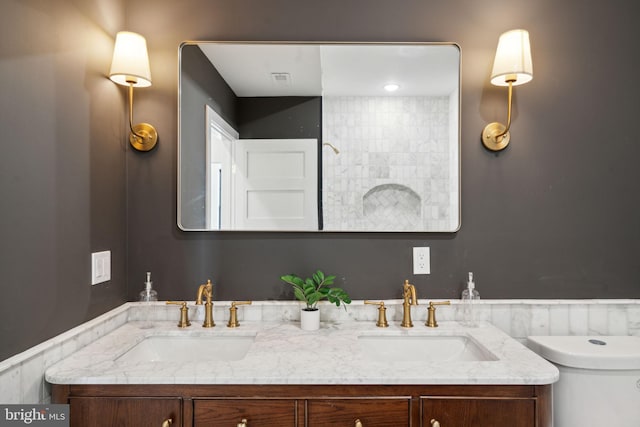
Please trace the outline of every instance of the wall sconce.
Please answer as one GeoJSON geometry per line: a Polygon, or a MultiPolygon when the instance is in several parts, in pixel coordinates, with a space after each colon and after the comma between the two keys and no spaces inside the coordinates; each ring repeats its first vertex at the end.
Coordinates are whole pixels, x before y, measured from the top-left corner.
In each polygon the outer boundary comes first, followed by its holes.
{"type": "Polygon", "coordinates": [[[129,138],[130,144],[138,151],[149,151],[156,145],[158,136],[154,127],[146,122],[133,125],[133,87],[151,87],[151,78],[148,55],[145,38],[137,33],[122,31],[117,33],[109,78],[115,83],[129,87],[129,125],[131,132],[129,138]]]}
{"type": "Polygon", "coordinates": [[[529,34],[526,30],[517,29],[506,32],[500,36],[491,76],[491,84],[498,86],[508,86],[508,112],[507,125],[497,122],[489,123],[482,132],[482,141],[485,147],[492,151],[501,151],[510,143],[509,129],[511,124],[512,96],[513,86],[524,84],[532,80],[533,76],[529,34]]]}

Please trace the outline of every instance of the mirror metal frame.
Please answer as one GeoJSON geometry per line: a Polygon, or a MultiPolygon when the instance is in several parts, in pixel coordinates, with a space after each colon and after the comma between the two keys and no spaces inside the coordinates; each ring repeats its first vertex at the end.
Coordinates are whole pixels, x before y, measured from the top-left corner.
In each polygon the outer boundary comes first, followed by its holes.
{"type": "Polygon", "coordinates": [[[177,126],[177,200],[176,208],[177,218],[177,225],[180,230],[186,232],[242,232],[279,233],[411,233],[428,233],[447,234],[456,233],[460,230],[462,221],[461,184],[462,180],[461,145],[462,73],[462,50],[460,44],[453,42],[392,42],[328,41],[247,41],[227,40],[223,41],[217,40],[187,40],[180,43],[178,50],[178,61],[177,126]],[[182,199],[181,188],[181,136],[182,132],[181,105],[181,98],[182,76],[181,70],[182,58],[182,48],[186,45],[196,45],[201,43],[222,44],[244,44],[267,45],[323,45],[402,46],[454,46],[459,50],[458,75],[458,121],[457,125],[458,139],[457,143],[458,155],[457,163],[458,171],[457,196],[458,201],[457,222],[457,227],[453,230],[438,231],[422,230],[399,231],[371,230],[248,230],[225,230],[184,228],[181,222],[181,205],[182,199]]]}

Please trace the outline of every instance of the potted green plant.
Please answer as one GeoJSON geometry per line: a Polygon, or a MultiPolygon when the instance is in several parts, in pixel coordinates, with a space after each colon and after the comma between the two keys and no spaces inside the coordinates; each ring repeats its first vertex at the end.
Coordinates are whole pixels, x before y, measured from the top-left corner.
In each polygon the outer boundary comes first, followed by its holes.
{"type": "Polygon", "coordinates": [[[349,295],[341,288],[332,286],[336,277],[332,275],[326,276],[321,270],[317,270],[310,278],[303,279],[296,275],[292,274],[280,276],[281,280],[293,287],[294,294],[297,299],[305,303],[305,307],[301,309],[301,328],[305,330],[314,330],[319,328],[319,310],[316,304],[322,300],[327,300],[339,307],[342,303],[346,310],[346,305],[351,302],[349,295]]]}

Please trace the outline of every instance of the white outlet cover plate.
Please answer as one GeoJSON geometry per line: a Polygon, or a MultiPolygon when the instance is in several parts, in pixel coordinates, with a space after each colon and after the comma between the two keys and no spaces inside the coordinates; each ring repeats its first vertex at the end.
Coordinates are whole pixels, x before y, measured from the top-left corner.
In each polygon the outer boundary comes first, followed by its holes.
{"type": "Polygon", "coordinates": [[[103,251],[101,252],[92,253],[91,262],[91,269],[92,273],[91,280],[91,284],[94,285],[108,281],[111,279],[111,251],[103,251]]]}
{"type": "Polygon", "coordinates": [[[419,275],[430,274],[430,247],[413,247],[413,275],[419,275]]]}

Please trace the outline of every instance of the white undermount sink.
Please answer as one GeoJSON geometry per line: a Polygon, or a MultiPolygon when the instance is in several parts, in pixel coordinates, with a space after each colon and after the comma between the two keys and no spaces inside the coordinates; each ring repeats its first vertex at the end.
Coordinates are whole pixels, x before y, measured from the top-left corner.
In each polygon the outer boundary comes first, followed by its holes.
{"type": "Polygon", "coordinates": [[[444,336],[402,336],[380,335],[362,335],[357,338],[359,346],[366,356],[372,360],[388,362],[453,361],[494,361],[498,360],[494,355],[482,346],[465,336],[448,335],[444,336]]]}
{"type": "Polygon", "coordinates": [[[235,361],[244,358],[256,336],[152,336],[146,338],[116,359],[117,362],[129,363],[148,362],[188,362],[211,361],[235,361]]]}

